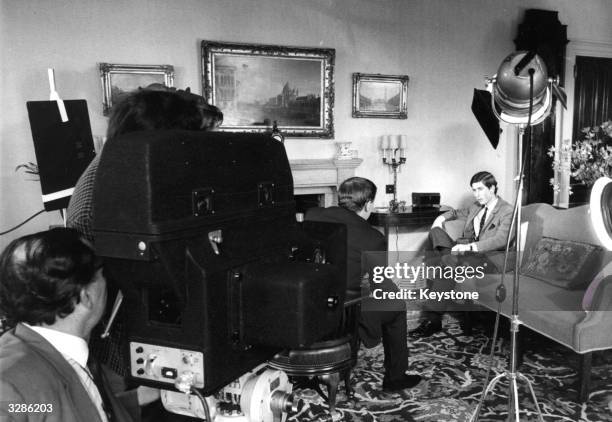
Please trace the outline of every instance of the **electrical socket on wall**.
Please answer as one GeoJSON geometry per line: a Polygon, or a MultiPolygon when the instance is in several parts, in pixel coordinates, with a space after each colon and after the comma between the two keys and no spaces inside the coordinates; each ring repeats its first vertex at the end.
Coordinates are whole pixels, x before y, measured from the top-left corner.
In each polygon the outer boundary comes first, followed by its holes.
{"type": "Polygon", "coordinates": [[[392,184],[387,184],[386,187],[386,193],[389,194],[393,194],[394,192],[394,185],[392,184]]]}

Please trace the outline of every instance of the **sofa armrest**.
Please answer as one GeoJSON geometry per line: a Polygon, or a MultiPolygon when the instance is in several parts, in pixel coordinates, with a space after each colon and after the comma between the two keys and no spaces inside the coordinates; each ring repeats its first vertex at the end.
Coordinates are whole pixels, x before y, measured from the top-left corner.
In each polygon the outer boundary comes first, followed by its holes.
{"type": "Polygon", "coordinates": [[[587,288],[582,300],[582,308],[584,311],[601,310],[612,310],[612,298],[608,294],[612,289],[607,286],[612,282],[612,260],[595,276],[587,288]]]}
{"type": "Polygon", "coordinates": [[[609,349],[610,346],[608,333],[612,332],[612,275],[604,278],[598,283],[595,294],[592,301],[589,305],[591,309],[585,310],[583,319],[575,326],[574,331],[573,348],[580,353],[586,351],[602,349],[602,345],[609,349]],[[597,345],[593,344],[593,336],[598,338],[597,345]]]}

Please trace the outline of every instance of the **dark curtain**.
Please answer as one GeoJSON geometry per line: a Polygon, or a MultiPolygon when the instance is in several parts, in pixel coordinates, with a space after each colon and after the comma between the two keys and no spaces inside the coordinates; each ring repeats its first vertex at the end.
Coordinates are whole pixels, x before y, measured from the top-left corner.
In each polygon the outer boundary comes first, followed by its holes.
{"type": "Polygon", "coordinates": [[[575,80],[575,86],[573,126],[573,139],[577,139],[580,135],[581,129],[585,127],[598,125],[607,120],[612,118],[612,58],[605,58],[578,56],[576,57],[575,80]]]}
{"type": "Polygon", "coordinates": [[[556,118],[555,114],[551,113],[549,117],[539,124],[531,127],[532,134],[531,141],[528,137],[528,130],[526,130],[523,139],[523,154],[526,158],[524,179],[523,204],[541,203],[540,202],[552,204],[553,200],[553,191],[549,181],[553,176],[554,172],[550,163],[550,158],[547,154],[549,148],[554,145],[555,126],[556,118]]]}
{"type": "MultiPolygon", "coordinates": [[[[574,71],[575,81],[573,125],[573,141],[581,137],[581,130],[586,127],[596,126],[607,120],[612,118],[612,58],[576,56],[576,62],[574,71]]],[[[573,193],[570,197],[570,207],[588,203],[590,194],[590,188],[572,178],[570,182],[573,193]]]]}

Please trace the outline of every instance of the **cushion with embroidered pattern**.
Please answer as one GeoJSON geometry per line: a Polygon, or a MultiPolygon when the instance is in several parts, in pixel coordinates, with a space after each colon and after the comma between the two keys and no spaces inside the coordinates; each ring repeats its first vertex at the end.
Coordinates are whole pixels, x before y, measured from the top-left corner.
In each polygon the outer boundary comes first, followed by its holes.
{"type": "Polygon", "coordinates": [[[541,280],[556,286],[570,290],[576,290],[585,288],[601,268],[604,252],[600,246],[569,240],[563,240],[547,237],[541,237],[531,251],[521,267],[521,274],[541,280]]]}

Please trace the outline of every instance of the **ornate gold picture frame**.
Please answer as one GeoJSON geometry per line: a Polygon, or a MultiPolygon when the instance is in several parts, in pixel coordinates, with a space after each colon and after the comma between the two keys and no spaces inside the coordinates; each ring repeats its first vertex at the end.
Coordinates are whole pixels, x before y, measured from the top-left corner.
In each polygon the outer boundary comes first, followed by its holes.
{"type": "Polygon", "coordinates": [[[371,74],[353,73],[353,105],[352,116],[356,118],[382,118],[407,119],[407,92],[409,77],[406,75],[391,75],[371,74]]]}
{"type": "Polygon", "coordinates": [[[225,118],[219,129],[234,132],[267,132],[271,130],[275,121],[283,136],[333,138],[334,74],[335,50],[326,48],[310,48],[203,41],[201,45],[203,92],[207,100],[221,109],[225,118]]]}
{"type": "Polygon", "coordinates": [[[134,65],[99,63],[99,68],[103,92],[103,114],[108,115],[112,106],[126,93],[140,87],[144,87],[153,83],[160,83],[172,87],[174,83],[174,69],[172,65],[134,65]]]}

